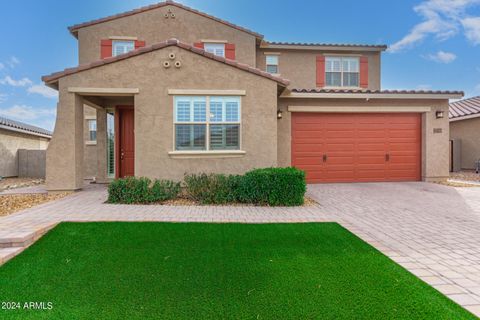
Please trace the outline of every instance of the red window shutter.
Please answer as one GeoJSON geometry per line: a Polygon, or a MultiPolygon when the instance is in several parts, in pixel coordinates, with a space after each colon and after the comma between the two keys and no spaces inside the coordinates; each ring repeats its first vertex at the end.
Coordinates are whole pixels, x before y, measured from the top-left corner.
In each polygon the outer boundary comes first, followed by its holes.
{"type": "Polygon", "coordinates": [[[363,56],[361,57],[360,58],[360,87],[363,88],[368,88],[369,83],[368,82],[368,57],[364,56],[363,56]]]}
{"type": "Polygon", "coordinates": [[[227,59],[234,60],[236,59],[235,52],[235,44],[234,44],[229,43],[225,44],[225,58],[227,59]]]}
{"type": "Polygon", "coordinates": [[[325,56],[321,55],[320,55],[316,57],[316,86],[319,87],[325,87],[325,56]]]}
{"type": "Polygon", "coordinates": [[[135,49],[142,48],[140,47],[145,47],[146,43],[145,41],[136,40],[135,43],[135,49]]]}
{"type": "Polygon", "coordinates": [[[194,47],[202,49],[204,49],[204,43],[200,42],[196,43],[194,43],[194,47]]]}
{"type": "Polygon", "coordinates": [[[101,40],[101,59],[112,57],[112,40],[108,40],[101,40]]]}

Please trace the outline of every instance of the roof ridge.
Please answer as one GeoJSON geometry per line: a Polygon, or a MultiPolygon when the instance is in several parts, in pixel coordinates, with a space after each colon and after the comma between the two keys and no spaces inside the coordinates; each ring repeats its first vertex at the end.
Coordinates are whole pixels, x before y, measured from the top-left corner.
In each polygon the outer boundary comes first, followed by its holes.
{"type": "Polygon", "coordinates": [[[286,86],[289,84],[289,80],[271,74],[261,70],[236,61],[217,56],[202,49],[194,47],[186,43],[184,43],[175,38],[171,38],[171,39],[144,47],[139,48],[124,54],[104,59],[99,60],[89,63],[80,65],[76,67],[64,69],[63,71],[53,73],[42,77],[42,81],[47,82],[45,83],[52,82],[68,75],[87,70],[119,61],[143,54],[155,51],[170,46],[176,46],[188,51],[231,66],[269,79],[286,86]]]}
{"type": "Polygon", "coordinates": [[[78,29],[101,23],[111,21],[120,18],[126,17],[170,5],[176,6],[177,7],[191,12],[205,17],[226,25],[236,29],[250,34],[258,38],[263,39],[263,35],[251,30],[246,28],[216,17],[212,15],[208,14],[174,1],[170,0],[165,1],[131,10],[116,14],[101,18],[96,19],[81,23],[70,26],[68,29],[73,35],[78,29]]]}

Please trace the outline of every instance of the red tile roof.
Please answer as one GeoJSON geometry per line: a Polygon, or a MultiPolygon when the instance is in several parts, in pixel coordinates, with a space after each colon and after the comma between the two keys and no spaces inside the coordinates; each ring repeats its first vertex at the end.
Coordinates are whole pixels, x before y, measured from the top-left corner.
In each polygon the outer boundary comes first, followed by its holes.
{"type": "Polygon", "coordinates": [[[241,31],[248,33],[256,37],[256,38],[263,39],[263,35],[221,19],[205,13],[201,12],[197,10],[176,2],[169,0],[166,1],[143,7],[122,13],[102,18],[79,24],[73,25],[68,28],[70,32],[76,36],[78,29],[105,22],[129,16],[148,11],[170,5],[186,10],[218,22],[241,31]]]}
{"type": "Polygon", "coordinates": [[[462,95],[465,93],[462,91],[443,91],[421,90],[382,90],[360,89],[312,89],[294,88],[290,91],[298,93],[331,93],[336,94],[336,93],[340,94],[344,93],[369,94],[441,94],[458,95],[462,95]]]}
{"type": "Polygon", "coordinates": [[[214,55],[203,50],[182,42],[176,39],[172,39],[137,49],[121,55],[100,60],[90,63],[81,65],[77,67],[71,68],[42,77],[42,80],[47,83],[51,83],[63,77],[80,72],[130,58],[136,56],[154,51],[171,46],[176,46],[183,49],[216,61],[257,75],[275,81],[283,86],[288,86],[289,80],[280,77],[274,76],[271,74],[238,62],[214,55]]]}
{"type": "Polygon", "coordinates": [[[352,44],[320,43],[308,43],[286,42],[271,42],[267,41],[266,43],[270,45],[274,45],[293,46],[318,46],[339,47],[357,47],[376,48],[385,50],[389,47],[386,45],[379,45],[357,44],[352,44]]]}
{"type": "Polygon", "coordinates": [[[470,118],[476,116],[476,115],[480,116],[480,96],[479,96],[451,103],[449,110],[449,118],[452,119],[470,118]]]}

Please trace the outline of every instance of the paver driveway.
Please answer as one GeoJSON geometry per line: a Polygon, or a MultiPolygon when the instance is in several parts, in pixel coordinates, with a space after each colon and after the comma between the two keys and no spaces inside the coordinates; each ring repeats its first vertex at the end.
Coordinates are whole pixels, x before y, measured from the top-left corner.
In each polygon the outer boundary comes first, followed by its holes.
{"type": "Polygon", "coordinates": [[[297,208],[223,207],[204,206],[200,207],[117,205],[104,204],[107,194],[104,186],[89,186],[83,191],[54,202],[41,205],[0,219],[0,264],[2,255],[8,258],[21,251],[22,247],[1,249],[2,244],[20,246],[28,244],[46,230],[61,221],[184,221],[260,223],[267,222],[291,222],[336,221],[463,306],[480,316],[480,188],[455,188],[429,183],[370,183],[366,184],[338,184],[312,185],[308,187],[308,194],[319,202],[318,206],[297,208]]]}

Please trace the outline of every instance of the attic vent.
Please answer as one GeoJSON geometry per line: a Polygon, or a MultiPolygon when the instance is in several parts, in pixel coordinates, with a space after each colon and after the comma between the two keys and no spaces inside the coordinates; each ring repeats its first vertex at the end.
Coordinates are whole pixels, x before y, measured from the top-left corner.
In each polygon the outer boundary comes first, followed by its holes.
{"type": "Polygon", "coordinates": [[[172,9],[168,9],[167,13],[164,14],[164,17],[167,19],[172,18],[170,19],[175,19],[176,16],[175,15],[171,10],[172,9]]]}

